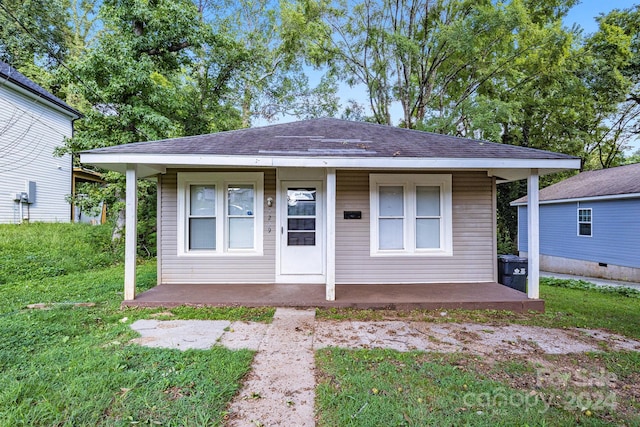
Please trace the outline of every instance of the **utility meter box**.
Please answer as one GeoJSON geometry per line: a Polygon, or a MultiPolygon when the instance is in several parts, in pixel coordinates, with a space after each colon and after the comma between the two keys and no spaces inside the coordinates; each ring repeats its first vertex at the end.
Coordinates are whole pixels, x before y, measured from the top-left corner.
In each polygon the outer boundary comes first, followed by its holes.
{"type": "Polygon", "coordinates": [[[27,203],[31,204],[35,203],[36,199],[36,182],[34,181],[26,181],[25,184],[25,192],[27,196],[26,204],[27,203]]]}

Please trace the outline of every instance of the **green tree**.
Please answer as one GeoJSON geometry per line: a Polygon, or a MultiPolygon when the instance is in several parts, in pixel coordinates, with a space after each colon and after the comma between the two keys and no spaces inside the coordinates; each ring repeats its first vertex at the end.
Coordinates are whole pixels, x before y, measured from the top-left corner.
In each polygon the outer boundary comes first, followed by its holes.
{"type": "Polygon", "coordinates": [[[584,50],[592,59],[590,71],[586,79],[601,112],[600,125],[594,139],[586,149],[588,156],[587,168],[605,168],[618,165],[623,161],[623,152],[631,141],[639,134],[638,121],[640,114],[640,39],[638,35],[640,28],[640,7],[636,7],[622,10],[614,10],[608,14],[597,18],[599,26],[598,31],[586,40],[584,50]]]}
{"type": "Polygon", "coordinates": [[[625,159],[624,164],[631,164],[640,163],[640,149],[637,149],[633,154],[629,156],[625,159]]]}
{"type": "Polygon", "coordinates": [[[342,78],[350,85],[364,84],[369,96],[369,106],[377,123],[392,124],[390,107],[395,101],[401,105],[403,113],[402,125],[410,128],[421,127],[424,121],[429,129],[445,133],[456,133],[469,122],[469,112],[487,109],[481,107],[491,104],[483,94],[487,86],[504,85],[507,78],[513,75],[515,65],[523,56],[563,50],[562,32],[557,22],[574,0],[557,1],[550,5],[541,1],[495,3],[491,1],[449,0],[365,1],[357,2],[300,0],[287,23],[301,31],[307,44],[306,53],[312,64],[328,66],[331,74],[342,78]],[[557,25],[548,25],[551,20],[557,25]]]}
{"type": "Polygon", "coordinates": [[[59,65],[59,61],[65,59],[69,50],[70,30],[68,24],[70,15],[67,0],[40,1],[36,0],[0,0],[0,60],[10,64],[24,75],[47,89],[51,88],[50,84],[52,79],[50,71],[59,65]]]}
{"type": "Polygon", "coordinates": [[[304,118],[335,115],[338,109],[337,86],[335,80],[325,76],[314,88],[310,83],[301,59],[303,46],[295,41],[299,36],[288,33],[283,24],[283,17],[292,6],[286,1],[277,2],[272,0],[246,0],[232,1],[228,0],[219,4],[206,6],[212,11],[204,16],[211,16],[210,21],[214,27],[228,29],[230,35],[241,45],[249,59],[245,67],[238,69],[231,85],[236,96],[236,106],[242,113],[242,127],[248,127],[255,118],[270,121],[280,116],[289,115],[304,118]]]}
{"type": "Polygon", "coordinates": [[[67,0],[36,1],[28,0],[1,0],[0,5],[0,59],[13,65],[18,69],[30,64],[39,63],[46,66],[56,65],[58,58],[64,58],[67,51],[67,42],[70,31],[67,24],[69,16],[67,0]]]}
{"type": "MultiPolygon", "coordinates": [[[[202,25],[197,8],[190,1],[155,0],[151,2],[135,0],[109,0],[102,3],[98,16],[103,26],[99,34],[70,65],[70,71],[66,76],[69,83],[68,90],[80,101],[85,117],[77,123],[75,134],[64,149],[72,153],[94,148],[183,135],[186,127],[184,113],[191,101],[180,96],[185,85],[182,71],[192,65],[193,52],[202,46],[206,30],[202,25]]],[[[121,202],[124,185],[122,175],[108,172],[105,176],[108,185],[100,188],[101,199],[107,202],[111,209],[112,218],[116,220],[115,237],[119,236],[124,218],[121,202]]],[[[155,187],[145,182],[140,184],[139,197],[141,205],[154,206],[155,187]]],[[[140,247],[156,247],[147,240],[143,240],[140,247]]],[[[141,229],[152,226],[141,220],[141,229]]],[[[140,209],[142,216],[149,214],[149,209],[140,209]]]]}

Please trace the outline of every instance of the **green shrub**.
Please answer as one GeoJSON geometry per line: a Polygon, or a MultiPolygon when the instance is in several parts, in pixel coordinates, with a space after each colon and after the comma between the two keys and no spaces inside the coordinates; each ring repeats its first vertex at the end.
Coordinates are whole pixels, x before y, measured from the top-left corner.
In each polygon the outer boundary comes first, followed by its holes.
{"type": "Polygon", "coordinates": [[[634,288],[619,286],[599,286],[587,281],[582,280],[547,278],[541,278],[540,282],[545,285],[570,289],[587,290],[594,291],[605,294],[610,294],[633,298],[640,298],[640,291],[634,288]]]}

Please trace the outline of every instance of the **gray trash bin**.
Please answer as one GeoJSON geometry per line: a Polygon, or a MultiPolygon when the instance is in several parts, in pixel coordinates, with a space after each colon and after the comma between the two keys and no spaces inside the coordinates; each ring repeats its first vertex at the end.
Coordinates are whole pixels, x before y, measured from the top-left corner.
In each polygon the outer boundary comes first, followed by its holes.
{"type": "Polygon", "coordinates": [[[498,255],[498,279],[499,283],[522,292],[527,292],[527,277],[528,259],[514,255],[498,255]]]}

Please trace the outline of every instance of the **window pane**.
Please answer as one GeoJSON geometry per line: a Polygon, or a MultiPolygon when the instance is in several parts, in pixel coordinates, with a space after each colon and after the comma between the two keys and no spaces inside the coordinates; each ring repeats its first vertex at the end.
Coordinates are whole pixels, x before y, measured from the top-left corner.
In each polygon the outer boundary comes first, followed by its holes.
{"type": "Polygon", "coordinates": [[[316,188],[311,188],[295,189],[289,188],[287,192],[287,211],[289,216],[316,216],[316,188]]]}
{"type": "Polygon", "coordinates": [[[215,216],[215,186],[197,185],[192,185],[190,188],[190,215],[195,216],[215,216]]]}
{"type": "Polygon", "coordinates": [[[254,218],[229,218],[229,248],[234,249],[245,249],[254,247],[254,218]]]}
{"type": "Polygon", "coordinates": [[[315,246],[315,238],[316,232],[288,232],[287,238],[288,236],[287,242],[288,246],[315,246]]]}
{"type": "Polygon", "coordinates": [[[416,219],[416,248],[440,248],[440,219],[416,219]]]}
{"type": "Polygon", "coordinates": [[[216,249],[216,218],[189,218],[189,249],[216,249]]]}
{"type": "Polygon", "coordinates": [[[440,187],[434,187],[418,186],[416,190],[417,216],[440,216],[440,187]]]}
{"type": "Polygon", "coordinates": [[[579,221],[582,222],[591,222],[591,211],[586,209],[582,209],[580,210],[579,211],[579,221]]]}
{"type": "Polygon", "coordinates": [[[380,219],[379,221],[379,249],[404,249],[403,238],[403,219],[380,219]]]}
{"type": "Polygon", "coordinates": [[[230,185],[227,190],[228,192],[228,214],[236,216],[254,216],[254,190],[252,185],[230,185]]]}
{"type": "Polygon", "coordinates": [[[315,218],[311,218],[307,219],[305,218],[303,219],[288,219],[288,230],[294,231],[297,230],[315,230],[315,218]]]}
{"type": "Polygon", "coordinates": [[[379,186],[379,216],[404,216],[403,208],[404,206],[403,199],[403,186],[379,186]]]}
{"type": "Polygon", "coordinates": [[[580,224],[579,225],[579,234],[582,236],[591,236],[591,224],[589,223],[582,223],[580,224]]]}

